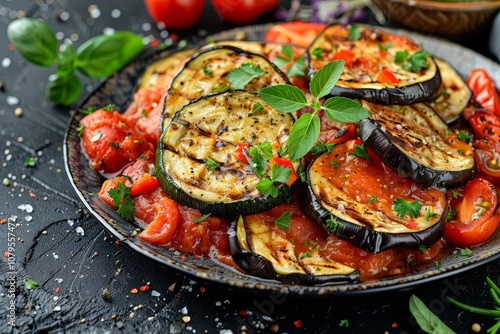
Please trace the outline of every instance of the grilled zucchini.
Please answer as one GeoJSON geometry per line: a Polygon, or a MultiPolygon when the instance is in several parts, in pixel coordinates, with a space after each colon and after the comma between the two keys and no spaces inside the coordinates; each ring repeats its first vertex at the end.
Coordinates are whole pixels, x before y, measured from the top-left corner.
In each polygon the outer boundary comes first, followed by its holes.
{"type": "MultiPolygon", "coordinates": [[[[178,202],[206,213],[222,216],[253,213],[268,210],[289,198],[297,182],[289,186],[283,182],[277,186],[278,197],[266,197],[257,189],[260,179],[253,171],[249,163],[240,161],[234,153],[238,150],[238,144],[243,143],[251,146],[269,142],[274,156],[278,156],[277,152],[286,146],[289,132],[294,122],[293,115],[279,112],[268,105],[256,94],[240,90],[212,94],[193,101],[182,108],[174,117],[163,133],[157,150],[156,175],[168,195],[178,202]],[[258,112],[252,113],[258,105],[264,108],[258,112]]],[[[295,170],[300,171],[300,161],[295,161],[294,166],[295,170]]],[[[265,172],[264,178],[269,178],[271,174],[270,166],[265,172]]]]}
{"type": "Polygon", "coordinates": [[[441,78],[439,70],[431,55],[422,50],[420,46],[408,37],[389,33],[377,28],[373,28],[360,25],[331,25],[318,35],[308,49],[306,55],[309,72],[311,76],[329,61],[340,59],[345,61],[344,71],[331,94],[361,99],[383,104],[409,104],[430,100],[437,93],[441,83],[441,78]]]}

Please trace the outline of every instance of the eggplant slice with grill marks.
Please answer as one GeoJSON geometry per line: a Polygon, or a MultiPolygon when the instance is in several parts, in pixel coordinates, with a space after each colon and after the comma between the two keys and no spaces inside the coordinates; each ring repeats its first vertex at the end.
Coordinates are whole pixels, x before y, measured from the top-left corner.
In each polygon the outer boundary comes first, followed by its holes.
{"type": "Polygon", "coordinates": [[[274,225],[251,216],[244,217],[239,216],[238,220],[232,223],[228,233],[230,248],[234,261],[244,270],[251,275],[269,279],[286,280],[290,281],[295,279],[306,284],[335,284],[356,283],[359,279],[359,272],[353,268],[320,256],[318,250],[310,250],[306,256],[296,256],[294,248],[294,243],[277,231],[274,225]]]}
{"type": "Polygon", "coordinates": [[[369,117],[358,122],[358,135],[366,146],[371,150],[389,167],[401,175],[409,178],[425,187],[450,188],[462,187],[473,177],[475,165],[472,150],[463,151],[452,144],[446,137],[451,131],[446,124],[431,107],[423,103],[405,106],[390,105],[386,106],[362,101],[362,106],[370,112],[369,117]]]}
{"type": "Polygon", "coordinates": [[[312,75],[329,61],[341,59],[345,61],[344,71],[330,95],[368,100],[372,102],[384,104],[409,104],[431,100],[438,92],[441,82],[440,72],[432,56],[421,49],[420,45],[405,36],[388,33],[378,28],[374,28],[361,25],[331,25],[321,32],[309,47],[306,56],[309,74],[312,75]]]}
{"type": "Polygon", "coordinates": [[[304,212],[313,220],[320,224],[330,233],[347,240],[354,245],[373,253],[400,246],[416,249],[423,245],[430,247],[441,238],[448,209],[448,203],[445,191],[432,188],[427,188],[399,175],[385,166],[374,154],[369,153],[368,159],[353,155],[349,147],[352,142],[336,145],[330,153],[324,153],[316,157],[309,165],[306,172],[308,184],[302,193],[304,197],[301,202],[304,212]]]}
{"type": "MultiPolygon", "coordinates": [[[[286,145],[289,133],[294,121],[293,115],[281,113],[268,105],[256,94],[240,90],[216,93],[202,97],[189,103],[176,113],[169,125],[162,134],[156,154],[156,176],[169,196],[180,203],[204,212],[220,216],[255,213],[265,211],[281,203],[289,198],[298,184],[296,180],[290,187],[284,183],[277,184],[278,197],[266,197],[256,188],[261,179],[254,173],[249,163],[238,158],[236,153],[240,144],[245,143],[252,146],[268,141],[275,157],[279,156],[277,152],[286,145]],[[259,112],[253,113],[257,106],[263,106],[259,112]]],[[[293,162],[296,172],[301,170],[300,160],[293,162]]],[[[268,166],[263,177],[270,178],[272,169],[268,166]]],[[[289,158],[286,153],[283,158],[289,158]]]]}

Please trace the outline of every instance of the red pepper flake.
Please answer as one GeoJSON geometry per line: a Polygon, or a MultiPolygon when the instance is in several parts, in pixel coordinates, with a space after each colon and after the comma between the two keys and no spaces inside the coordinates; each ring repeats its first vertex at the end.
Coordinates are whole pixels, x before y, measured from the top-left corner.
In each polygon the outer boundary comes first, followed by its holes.
{"type": "Polygon", "coordinates": [[[11,51],[15,50],[15,48],[13,44],[11,43],[9,43],[7,48],[8,48],[9,51],[11,51]]]}
{"type": "Polygon", "coordinates": [[[293,323],[296,328],[301,328],[302,326],[302,322],[300,319],[293,322],[293,323]]]}
{"type": "Polygon", "coordinates": [[[398,325],[395,321],[391,326],[391,328],[395,329],[399,326],[398,325]]]}
{"type": "Polygon", "coordinates": [[[140,287],[140,291],[142,292],[146,292],[150,289],[149,285],[144,285],[140,287]]]}
{"type": "Polygon", "coordinates": [[[418,225],[419,224],[415,221],[413,221],[406,224],[407,229],[408,228],[411,229],[415,229],[418,225]]]}
{"type": "Polygon", "coordinates": [[[8,253],[7,251],[3,253],[3,256],[6,258],[10,257],[9,256],[9,251],[8,253]]]}
{"type": "Polygon", "coordinates": [[[3,218],[5,219],[1,219],[0,221],[0,225],[6,223],[7,221],[7,219],[3,218]]]}
{"type": "Polygon", "coordinates": [[[201,293],[205,293],[206,289],[203,287],[201,287],[200,290],[201,293]]]}
{"type": "Polygon", "coordinates": [[[117,239],[115,242],[115,245],[119,245],[120,243],[117,239]]]}
{"type": "Polygon", "coordinates": [[[54,294],[55,292],[56,294],[60,292],[60,288],[58,287],[57,286],[54,290],[54,294]]]}
{"type": "Polygon", "coordinates": [[[30,198],[35,198],[36,196],[36,194],[30,190],[29,193],[30,198]]]}
{"type": "Polygon", "coordinates": [[[139,293],[138,292],[138,289],[136,288],[134,288],[130,290],[130,293],[135,294],[139,293]]]}
{"type": "Polygon", "coordinates": [[[241,309],[239,313],[241,316],[247,316],[248,314],[248,310],[245,309],[241,309]]]}
{"type": "Polygon", "coordinates": [[[180,258],[180,259],[184,261],[188,259],[187,258],[185,255],[181,255],[180,258]]]}

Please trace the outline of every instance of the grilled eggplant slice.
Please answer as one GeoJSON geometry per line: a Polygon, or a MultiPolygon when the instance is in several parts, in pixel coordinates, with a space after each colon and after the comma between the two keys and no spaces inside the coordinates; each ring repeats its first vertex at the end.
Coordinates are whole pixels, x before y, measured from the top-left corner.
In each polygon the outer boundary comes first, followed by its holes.
{"type": "Polygon", "coordinates": [[[457,120],[460,115],[465,108],[470,105],[472,94],[470,89],[457,71],[447,62],[439,58],[435,58],[436,63],[440,71],[442,79],[442,84],[439,90],[439,94],[436,99],[431,102],[426,102],[439,114],[441,118],[449,124],[457,120]]]}
{"type": "Polygon", "coordinates": [[[375,153],[385,164],[398,173],[426,187],[453,188],[464,186],[474,175],[474,161],[472,150],[463,151],[454,146],[445,136],[451,132],[446,124],[433,109],[423,103],[406,106],[399,106],[393,105],[385,106],[362,101],[362,106],[370,112],[369,117],[357,123],[358,135],[367,147],[375,153]]]}
{"type": "Polygon", "coordinates": [[[318,250],[314,249],[309,251],[307,256],[296,256],[294,243],[283,235],[274,224],[261,220],[255,216],[239,216],[238,220],[232,224],[228,232],[230,247],[234,261],[249,274],[263,278],[280,280],[287,279],[296,279],[303,283],[310,284],[335,283],[340,284],[357,282],[359,278],[359,272],[353,268],[320,256],[318,250]]]}
{"type": "Polygon", "coordinates": [[[410,104],[430,100],[437,93],[441,83],[441,78],[439,70],[431,55],[422,50],[420,45],[405,36],[388,33],[380,29],[359,25],[331,25],[321,32],[311,44],[306,54],[309,74],[312,75],[329,61],[340,59],[345,61],[344,71],[331,94],[353,98],[364,99],[372,102],[384,104],[410,104]]]}
{"type": "Polygon", "coordinates": [[[231,88],[231,84],[227,79],[227,75],[236,69],[246,64],[251,64],[255,68],[259,67],[265,74],[257,76],[247,84],[244,88],[251,92],[256,92],[265,87],[278,84],[288,84],[290,80],[275,65],[268,61],[265,57],[242,50],[234,47],[221,45],[198,51],[182,68],[173,79],[165,98],[163,114],[164,119],[163,124],[163,129],[167,126],[172,116],[184,105],[190,101],[210,93],[231,88]]]}
{"type": "MultiPolygon", "coordinates": [[[[238,149],[238,144],[245,143],[251,146],[269,142],[274,156],[286,145],[289,132],[294,122],[293,115],[282,113],[266,104],[258,95],[241,90],[212,94],[193,101],[185,106],[177,113],[163,133],[157,150],[156,175],[169,197],[187,206],[198,209],[202,212],[222,216],[237,214],[246,214],[264,211],[276,206],[290,197],[298,182],[289,186],[283,183],[277,186],[278,196],[274,198],[265,196],[256,188],[261,179],[253,172],[249,162],[243,162],[234,154],[238,149]],[[252,113],[259,103],[264,108],[258,112],[252,113]]],[[[296,171],[300,171],[300,160],[293,163],[296,171]]],[[[271,167],[266,170],[264,177],[270,178],[271,167]]]]}
{"type": "Polygon", "coordinates": [[[301,202],[305,213],[312,219],[321,225],[330,233],[347,240],[356,246],[373,253],[398,246],[414,248],[424,245],[430,247],[441,238],[448,209],[446,192],[436,189],[423,187],[385,167],[375,155],[369,154],[369,160],[352,154],[351,148],[352,142],[336,145],[330,153],[325,153],[315,158],[308,167],[307,172],[308,185],[303,193],[305,197],[301,202]]]}

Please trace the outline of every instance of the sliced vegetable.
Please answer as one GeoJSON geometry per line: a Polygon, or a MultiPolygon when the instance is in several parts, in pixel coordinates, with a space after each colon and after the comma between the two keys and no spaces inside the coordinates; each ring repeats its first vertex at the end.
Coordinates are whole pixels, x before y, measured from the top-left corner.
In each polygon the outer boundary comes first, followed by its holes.
{"type": "Polygon", "coordinates": [[[337,84],[330,94],[354,98],[358,98],[382,104],[409,104],[431,99],[437,92],[441,83],[440,73],[432,57],[423,51],[419,45],[407,37],[386,32],[377,28],[357,25],[360,34],[358,39],[351,38],[349,25],[331,25],[321,32],[310,45],[306,54],[306,62],[308,66],[310,75],[312,75],[328,61],[341,59],[345,60],[345,68],[337,84]],[[422,54],[425,65],[418,69],[398,64],[396,56],[398,52],[403,52],[410,58],[418,53],[422,54]],[[380,57],[380,45],[388,45],[392,45],[385,52],[385,57],[380,57]]]}
{"type": "Polygon", "coordinates": [[[305,213],[312,219],[321,225],[330,233],[347,240],[356,246],[373,253],[398,246],[417,248],[423,245],[430,247],[441,237],[448,209],[446,193],[435,189],[423,187],[385,167],[373,153],[369,153],[370,159],[355,156],[349,153],[350,142],[336,145],[331,152],[320,155],[309,165],[306,174],[309,187],[303,192],[304,198],[301,202],[305,213]],[[332,161],[337,164],[332,168],[332,161]]]}
{"type": "MultiPolygon", "coordinates": [[[[254,166],[237,158],[234,153],[238,151],[242,143],[247,143],[252,147],[268,141],[272,156],[278,157],[278,152],[284,147],[294,120],[293,115],[282,113],[272,108],[256,95],[245,91],[229,91],[206,96],[194,101],[184,107],[176,114],[171,123],[164,132],[157,151],[156,176],[170,197],[183,204],[214,215],[248,214],[268,210],[289,198],[296,184],[289,186],[283,183],[275,184],[277,191],[277,197],[266,197],[257,188],[261,179],[253,170],[254,166]],[[207,164],[209,158],[220,166],[210,171],[207,164]],[[258,102],[264,107],[261,111],[252,115],[251,113],[258,102]]],[[[272,167],[267,166],[264,170],[262,180],[271,178],[272,167]]],[[[293,166],[296,171],[300,171],[300,161],[294,161],[293,166]]],[[[288,159],[286,154],[281,158],[288,159]]]]}
{"type": "Polygon", "coordinates": [[[498,195],[495,186],[485,179],[475,178],[460,192],[460,195],[451,198],[450,203],[451,208],[456,214],[453,218],[445,223],[444,238],[452,244],[459,247],[468,247],[479,244],[488,240],[496,231],[500,221],[500,214],[497,210],[498,204],[498,195]]]}
{"type": "Polygon", "coordinates": [[[265,42],[274,42],[286,44],[292,44],[304,47],[308,47],[318,34],[320,32],[326,27],[326,24],[300,21],[282,23],[275,25],[269,29],[264,38],[265,42]]]}
{"type": "Polygon", "coordinates": [[[475,101],[483,108],[487,109],[495,113],[500,114],[500,95],[493,80],[485,69],[473,69],[470,73],[468,78],[467,83],[472,91],[474,96],[475,101]]]}
{"type": "Polygon", "coordinates": [[[500,143],[500,114],[497,114],[487,109],[468,108],[463,112],[473,131],[475,139],[479,140],[483,139],[494,142],[500,143]]]}
{"type": "Polygon", "coordinates": [[[383,106],[363,101],[362,105],[370,112],[370,116],[357,124],[359,136],[366,146],[371,150],[389,167],[401,175],[405,176],[426,187],[453,188],[464,186],[474,175],[474,161],[472,150],[457,149],[457,139],[444,137],[451,132],[446,124],[428,105],[420,104],[405,106],[383,106]]]}
{"type": "Polygon", "coordinates": [[[158,245],[165,245],[170,241],[171,241],[175,233],[180,222],[180,212],[177,204],[167,197],[163,197],[153,204],[156,214],[152,222],[147,225],[147,227],[137,236],[143,240],[158,245]]]}
{"type": "Polygon", "coordinates": [[[484,178],[493,183],[496,187],[500,187],[500,144],[496,142],[484,140],[478,140],[474,142],[474,156],[477,168],[477,176],[484,178]]]}

